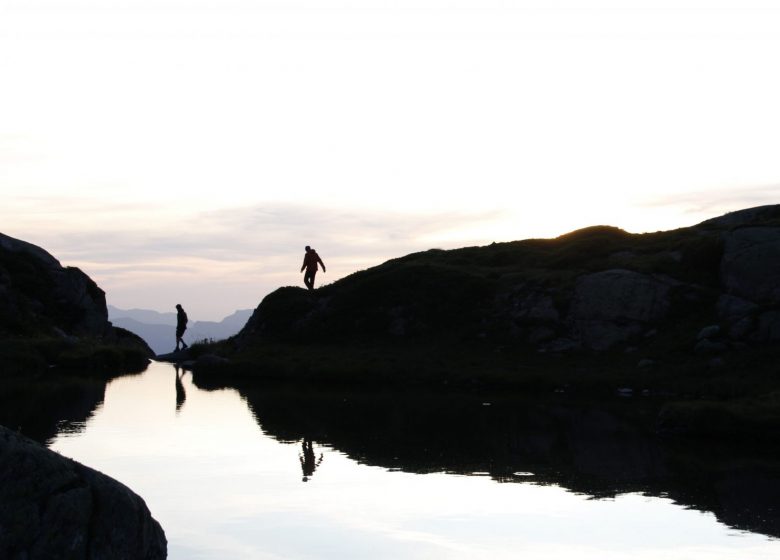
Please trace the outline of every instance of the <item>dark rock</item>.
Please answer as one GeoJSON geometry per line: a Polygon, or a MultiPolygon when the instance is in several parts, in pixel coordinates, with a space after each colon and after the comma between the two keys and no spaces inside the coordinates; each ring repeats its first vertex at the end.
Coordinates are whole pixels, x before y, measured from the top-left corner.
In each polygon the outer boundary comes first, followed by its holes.
{"type": "Polygon", "coordinates": [[[717,310],[719,318],[723,321],[729,323],[734,323],[744,318],[754,312],[758,307],[756,304],[742,298],[727,294],[723,294],[718,298],[717,305],[717,310]]]}
{"type": "Polygon", "coordinates": [[[154,357],[155,361],[160,361],[174,363],[180,363],[187,360],[191,360],[192,356],[189,348],[179,350],[175,350],[172,352],[165,354],[160,354],[154,357]]]}
{"type": "Polygon", "coordinates": [[[780,283],[776,282],[780,275],[780,227],[746,227],[729,232],[725,236],[724,252],[720,268],[722,285],[727,293],[761,304],[780,304],[780,283]]]}
{"type": "Polygon", "coordinates": [[[728,346],[722,342],[716,342],[706,338],[698,341],[694,348],[694,352],[697,354],[719,354],[728,350],[728,346]]]}
{"type": "Polygon", "coordinates": [[[651,322],[661,319],[668,313],[670,305],[669,294],[671,286],[666,282],[649,275],[627,270],[616,269],[603,271],[582,276],[577,280],[571,312],[571,316],[576,320],[590,320],[651,322]]]}
{"type": "Polygon", "coordinates": [[[751,317],[744,317],[730,326],[728,331],[728,335],[731,339],[740,340],[747,338],[750,333],[755,329],[755,320],[751,317]]]}
{"type": "Polygon", "coordinates": [[[98,472],[48,450],[43,446],[0,426],[0,558],[11,560],[87,559],[150,560],[164,559],[167,555],[167,542],[162,528],[152,517],[144,501],[122,484],[98,472]]]}
{"type": "MultiPolygon", "coordinates": [[[[0,334],[29,341],[44,338],[60,339],[68,350],[73,349],[78,356],[75,365],[82,368],[85,364],[80,360],[91,352],[100,352],[99,346],[112,347],[125,357],[118,360],[132,363],[132,368],[136,368],[137,362],[153,356],[153,352],[141,338],[127,331],[113,327],[109,321],[104,292],[85,274],[77,268],[63,266],[52,255],[35,245],[0,234],[0,334]]],[[[61,365],[57,351],[46,352],[50,363],[61,365]]],[[[28,346],[22,351],[30,351],[28,346]]]]}
{"type": "Polygon", "coordinates": [[[225,364],[229,362],[226,358],[218,356],[214,354],[205,354],[197,358],[196,363],[199,366],[209,366],[220,365],[225,364]]]}
{"type": "Polygon", "coordinates": [[[762,342],[775,342],[780,340],[780,310],[770,310],[761,314],[758,318],[758,324],[756,336],[757,339],[762,342]]]}
{"type": "Polygon", "coordinates": [[[601,351],[607,350],[618,344],[632,339],[642,333],[642,325],[635,322],[626,322],[618,323],[602,320],[579,320],[574,323],[574,332],[577,339],[581,341],[585,347],[592,350],[601,351]]]}
{"type": "Polygon", "coordinates": [[[526,335],[526,339],[531,345],[537,346],[542,343],[550,340],[554,338],[556,334],[555,330],[549,327],[543,326],[536,326],[538,327],[531,328],[526,335]]]}
{"type": "Polygon", "coordinates": [[[780,218],[780,206],[776,205],[766,205],[730,212],[724,215],[704,221],[700,226],[724,228],[733,228],[750,225],[759,225],[780,218]]]}
{"type": "Polygon", "coordinates": [[[712,325],[704,327],[700,330],[697,336],[697,340],[710,339],[717,338],[720,334],[720,330],[721,330],[719,325],[712,325]]]}
{"type": "Polygon", "coordinates": [[[520,321],[555,322],[559,321],[560,315],[554,304],[552,297],[545,293],[533,290],[529,293],[518,291],[510,298],[511,314],[514,319],[520,321]]]}
{"type": "Polygon", "coordinates": [[[541,348],[540,351],[545,352],[558,353],[562,353],[576,351],[582,348],[581,344],[577,341],[569,338],[558,338],[548,343],[541,348]]]}
{"type": "Polygon", "coordinates": [[[69,334],[102,336],[111,325],[108,321],[105,294],[90,278],[79,269],[71,267],[65,268],[55,258],[40,247],[0,234],[0,267],[4,272],[0,277],[4,290],[4,305],[0,305],[0,327],[12,325],[27,320],[46,323],[59,327],[69,334]],[[8,311],[15,312],[17,316],[7,316],[8,311]]]}
{"type": "Polygon", "coordinates": [[[724,368],[726,364],[725,360],[722,357],[718,356],[709,360],[707,364],[710,369],[719,369],[724,368]]]}
{"type": "Polygon", "coordinates": [[[615,269],[584,275],[577,279],[571,306],[570,316],[577,338],[582,341],[585,347],[600,351],[606,350],[617,344],[632,339],[645,331],[645,324],[663,319],[669,313],[671,283],[649,275],[627,270],[615,269]]]}

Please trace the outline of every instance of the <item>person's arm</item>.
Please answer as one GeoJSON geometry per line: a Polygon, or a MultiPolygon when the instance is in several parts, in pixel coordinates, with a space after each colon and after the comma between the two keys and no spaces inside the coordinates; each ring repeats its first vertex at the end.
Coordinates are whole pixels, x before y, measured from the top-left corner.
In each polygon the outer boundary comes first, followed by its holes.
{"type": "Polygon", "coordinates": [[[326,268],[323,261],[322,260],[318,254],[318,260],[321,266],[322,266],[323,272],[326,272],[326,268]]]}
{"type": "Polygon", "coordinates": [[[302,266],[300,270],[302,272],[303,272],[306,266],[306,262],[307,260],[305,255],[302,266]]]}

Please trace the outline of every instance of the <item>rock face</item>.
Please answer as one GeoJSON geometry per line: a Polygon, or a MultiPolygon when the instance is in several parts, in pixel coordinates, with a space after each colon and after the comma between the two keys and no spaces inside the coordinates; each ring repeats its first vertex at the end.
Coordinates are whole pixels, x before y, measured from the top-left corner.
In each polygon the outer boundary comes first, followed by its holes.
{"type": "MultiPolygon", "coordinates": [[[[0,335],[17,338],[17,342],[43,338],[59,340],[70,347],[47,352],[46,360],[51,361],[53,355],[68,352],[78,354],[76,347],[82,342],[81,355],[85,353],[84,346],[87,340],[93,351],[97,345],[118,349],[127,354],[134,352],[147,358],[155,355],[142,339],[123,329],[115,328],[108,320],[105,294],[96,283],[80,270],[72,267],[64,267],[48,252],[32,244],[0,234],[0,335]]],[[[29,345],[16,352],[30,355],[29,345]]],[[[7,359],[0,355],[0,368],[7,359]]]]}
{"type": "Polygon", "coordinates": [[[678,230],[637,235],[606,226],[589,227],[551,240],[528,240],[446,251],[432,250],[407,256],[355,274],[310,294],[296,288],[283,288],[267,296],[237,338],[240,348],[251,344],[254,336],[296,342],[349,343],[357,339],[423,341],[437,338],[447,343],[493,340],[499,344],[523,346],[533,351],[553,353],[576,352],[635,351],[647,341],[653,341],[654,347],[694,354],[719,354],[744,344],[780,341],[780,204],[744,210],[678,230]],[[717,327],[720,336],[696,337],[707,326],[717,327]]]}
{"type": "Polygon", "coordinates": [[[577,279],[572,302],[570,316],[574,331],[586,347],[595,350],[606,350],[643,332],[648,326],[665,318],[670,308],[670,283],[655,278],[649,275],[626,270],[608,270],[582,276],[577,279]]]}
{"type": "Polygon", "coordinates": [[[108,317],[104,292],[85,274],[77,268],[64,267],[51,255],[37,246],[0,234],[0,327],[27,327],[31,324],[44,324],[57,327],[69,334],[102,336],[111,327],[108,317]]]}
{"type": "Polygon", "coordinates": [[[0,557],[9,560],[87,559],[92,560],[154,560],[167,558],[167,543],[163,530],[153,518],[143,500],[122,484],[100,473],[48,450],[32,441],[0,426],[0,557]]]}
{"type": "Polygon", "coordinates": [[[744,227],[725,234],[725,245],[721,268],[721,275],[724,288],[729,295],[740,297],[758,304],[780,304],[780,298],[780,237],[780,227],[744,227]]]}

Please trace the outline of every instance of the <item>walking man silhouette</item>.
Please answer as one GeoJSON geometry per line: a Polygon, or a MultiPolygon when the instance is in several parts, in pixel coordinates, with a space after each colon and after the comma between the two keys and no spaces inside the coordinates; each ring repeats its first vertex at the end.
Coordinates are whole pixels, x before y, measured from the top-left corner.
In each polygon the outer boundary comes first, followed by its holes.
{"type": "Polygon", "coordinates": [[[318,268],[318,264],[322,266],[323,272],[326,272],[326,267],[316,251],[309,246],[305,246],[305,254],[302,267],[301,268],[301,272],[306,271],[304,275],[304,283],[309,290],[314,290],[314,281],[318,268]]]}
{"type": "Polygon", "coordinates": [[[184,342],[182,338],[187,326],[188,318],[186,313],[180,304],[176,304],[177,314],[176,341],[176,350],[174,351],[179,351],[180,342],[182,346],[182,350],[188,348],[188,345],[184,342]]]}

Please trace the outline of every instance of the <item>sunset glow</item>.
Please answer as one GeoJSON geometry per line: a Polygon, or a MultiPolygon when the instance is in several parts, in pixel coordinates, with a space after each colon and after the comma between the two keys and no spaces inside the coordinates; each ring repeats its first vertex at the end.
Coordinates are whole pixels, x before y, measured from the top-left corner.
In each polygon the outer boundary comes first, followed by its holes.
{"type": "Polygon", "coordinates": [[[238,308],[255,307],[262,297],[280,285],[302,285],[299,273],[304,244],[316,247],[329,269],[317,279],[325,283],[412,251],[559,235],[587,225],[610,224],[638,233],[687,226],[732,210],[777,202],[780,191],[780,75],[774,70],[780,46],[780,7],[769,1],[621,1],[561,2],[480,0],[350,1],[0,0],[0,191],[0,232],[43,246],[66,265],[79,266],[99,283],[113,305],[167,310],[180,300],[194,319],[218,319],[238,308]]]}

